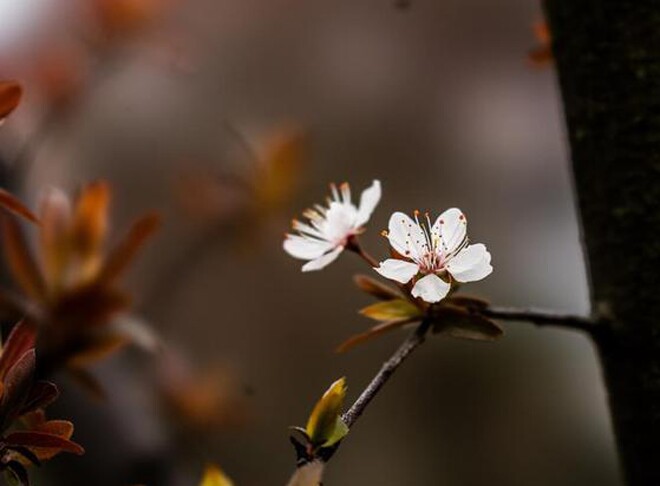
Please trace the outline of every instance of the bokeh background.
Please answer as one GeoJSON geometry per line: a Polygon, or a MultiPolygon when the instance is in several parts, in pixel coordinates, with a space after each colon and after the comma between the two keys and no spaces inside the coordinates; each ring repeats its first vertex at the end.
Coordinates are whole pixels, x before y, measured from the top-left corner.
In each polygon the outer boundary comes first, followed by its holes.
{"type": "MultiPolygon", "coordinates": [[[[38,473],[36,485],[195,485],[205,462],[217,462],[240,485],[285,484],[295,462],[286,427],[303,423],[314,403],[332,380],[347,375],[352,400],[404,336],[398,332],[339,356],[332,351],[339,342],[372,324],[355,312],[372,301],[354,288],[350,276],[368,269],[350,254],[320,273],[306,274],[280,247],[291,217],[325,196],[328,182],[350,180],[355,194],[378,177],[385,193],[363,240],[374,255],[386,255],[386,243],[379,235],[393,210],[462,208],[469,215],[472,239],[488,244],[496,271],[485,281],[470,285],[469,291],[499,305],[532,306],[587,314],[588,295],[559,96],[553,66],[530,62],[528,52],[538,44],[532,25],[542,19],[540,4],[530,0],[324,0],[0,0],[0,77],[22,81],[26,100],[0,132],[0,155],[7,169],[22,163],[21,178],[6,176],[4,183],[35,205],[43,188],[54,184],[73,190],[86,180],[108,179],[114,188],[114,227],[120,232],[134,216],[149,208],[161,211],[166,223],[127,280],[136,297],[135,312],[161,334],[167,350],[153,355],[131,349],[100,363],[94,371],[108,391],[106,401],[94,400],[63,375],[63,398],[50,414],[74,420],[77,439],[88,451],[82,458],[59,457],[38,473]],[[284,200],[245,212],[244,180],[254,181],[255,159],[267,159],[270,140],[293,129],[302,134],[300,163],[286,176],[300,181],[284,200]],[[201,395],[193,418],[172,411],[163,389],[178,398],[201,395]]],[[[598,360],[588,340],[577,333],[506,322],[506,338],[491,344],[433,338],[405,365],[368,410],[328,468],[326,484],[482,486],[621,485],[598,360]]]]}

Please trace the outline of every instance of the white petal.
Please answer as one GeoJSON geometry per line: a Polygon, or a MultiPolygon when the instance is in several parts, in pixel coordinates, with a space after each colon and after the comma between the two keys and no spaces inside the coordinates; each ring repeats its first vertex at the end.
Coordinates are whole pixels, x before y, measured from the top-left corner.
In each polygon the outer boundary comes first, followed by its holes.
{"type": "Polygon", "coordinates": [[[400,212],[394,212],[390,218],[388,228],[388,239],[392,247],[395,251],[403,256],[417,260],[421,258],[424,253],[424,246],[427,242],[423,231],[417,223],[404,213],[400,212]]]}
{"type": "Polygon", "coordinates": [[[448,293],[450,289],[450,285],[435,274],[429,274],[418,280],[413,287],[411,293],[415,297],[419,297],[429,303],[436,303],[443,299],[448,293]]]}
{"type": "Polygon", "coordinates": [[[379,202],[382,194],[380,181],[374,180],[371,186],[364,190],[361,195],[356,223],[357,226],[362,226],[369,220],[375,208],[379,202]]]}
{"type": "Polygon", "coordinates": [[[418,265],[413,263],[398,259],[388,259],[380,263],[379,267],[373,269],[384,277],[398,282],[404,284],[408,282],[418,273],[419,269],[418,265]]]}
{"type": "Polygon", "coordinates": [[[304,272],[314,271],[319,270],[325,267],[334,261],[341,253],[344,249],[344,246],[339,246],[331,251],[303,265],[302,270],[304,272]]]}
{"type": "Polygon", "coordinates": [[[284,250],[292,256],[299,259],[303,259],[307,260],[314,259],[319,257],[332,248],[331,243],[317,239],[304,237],[297,235],[293,235],[289,234],[284,241],[283,246],[284,250]]]}
{"type": "Polygon", "coordinates": [[[435,222],[432,228],[432,233],[439,235],[442,241],[443,249],[444,253],[452,253],[462,243],[466,236],[466,230],[467,222],[463,213],[457,208],[450,208],[442,213],[435,222]]]}
{"type": "Polygon", "coordinates": [[[490,274],[494,268],[490,265],[491,257],[484,244],[475,244],[467,247],[461,251],[447,263],[447,269],[452,276],[459,282],[471,282],[481,280],[490,274]]]}
{"type": "Polygon", "coordinates": [[[350,185],[346,182],[345,182],[340,185],[341,197],[341,199],[344,204],[351,204],[351,196],[350,185]]]}
{"type": "Polygon", "coordinates": [[[292,224],[293,229],[298,232],[305,234],[305,236],[310,236],[317,239],[323,239],[324,235],[317,227],[302,222],[295,219],[292,224]]]}
{"type": "Polygon", "coordinates": [[[345,204],[336,202],[332,202],[325,214],[325,219],[318,226],[326,239],[338,243],[350,235],[354,233],[355,226],[356,212],[355,207],[349,204],[345,204]]]}

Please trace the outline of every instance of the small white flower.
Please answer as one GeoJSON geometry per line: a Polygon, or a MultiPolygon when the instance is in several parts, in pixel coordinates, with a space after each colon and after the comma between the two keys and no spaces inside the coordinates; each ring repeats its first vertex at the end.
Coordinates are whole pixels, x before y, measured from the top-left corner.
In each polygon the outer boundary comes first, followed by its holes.
{"type": "Polygon", "coordinates": [[[334,184],[331,185],[332,197],[328,198],[327,207],[317,205],[303,213],[310,223],[304,223],[297,220],[293,221],[292,227],[299,234],[287,234],[283,246],[285,251],[293,257],[308,261],[302,268],[303,272],[320,270],[335,260],[344,249],[351,237],[360,233],[372,214],[381,197],[381,188],[379,180],[374,180],[371,186],[361,193],[359,208],[351,202],[351,195],[348,183],[342,183],[338,190],[334,184]]]}
{"type": "Polygon", "coordinates": [[[458,208],[451,208],[442,213],[432,226],[428,213],[425,222],[419,223],[419,212],[416,211],[414,220],[402,212],[395,212],[390,218],[388,231],[386,235],[393,249],[406,260],[391,258],[382,262],[375,270],[384,277],[405,284],[419,274],[423,275],[416,280],[411,292],[414,297],[418,297],[429,303],[439,302],[447,295],[451,287],[450,282],[452,278],[459,282],[471,282],[483,279],[492,272],[491,255],[483,244],[470,245],[466,232],[467,221],[463,213],[458,208]]]}

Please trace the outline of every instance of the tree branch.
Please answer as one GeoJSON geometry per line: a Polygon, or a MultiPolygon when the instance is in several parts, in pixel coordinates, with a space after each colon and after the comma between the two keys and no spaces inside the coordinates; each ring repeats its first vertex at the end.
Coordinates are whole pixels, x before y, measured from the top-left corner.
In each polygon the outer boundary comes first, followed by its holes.
{"type": "Polygon", "coordinates": [[[656,486],[660,484],[660,314],[660,281],[657,270],[660,265],[660,181],[658,169],[660,165],[660,84],[657,77],[660,72],[660,3],[656,0],[543,0],[550,27],[570,145],[573,171],[589,273],[593,309],[606,309],[613,322],[594,338],[603,369],[617,442],[628,486],[656,486]]]}
{"type": "MultiPolygon", "coordinates": [[[[382,366],[378,372],[349,409],[343,414],[342,419],[349,429],[351,429],[367,407],[395,372],[402,364],[425,340],[432,323],[431,319],[424,319],[419,325],[406,339],[386,362],[382,366]]],[[[308,486],[316,480],[320,486],[321,477],[323,473],[324,464],[328,462],[337,450],[341,442],[330,448],[326,448],[321,455],[311,458],[306,456],[307,452],[304,447],[300,447],[296,440],[292,440],[299,458],[296,468],[288,486],[308,486]],[[305,470],[311,466],[315,472],[314,480],[301,480],[301,476],[306,474],[305,470]]]]}
{"type": "Polygon", "coordinates": [[[553,326],[593,333],[600,321],[592,318],[554,312],[536,309],[523,309],[508,307],[489,307],[479,311],[483,316],[506,321],[526,321],[539,326],[553,326]]]}
{"type": "Polygon", "coordinates": [[[347,412],[341,417],[350,430],[369,404],[375,397],[394,373],[413,351],[424,342],[431,323],[430,319],[425,319],[420,324],[413,332],[400,346],[395,352],[383,365],[377,374],[367,386],[347,412]]]}

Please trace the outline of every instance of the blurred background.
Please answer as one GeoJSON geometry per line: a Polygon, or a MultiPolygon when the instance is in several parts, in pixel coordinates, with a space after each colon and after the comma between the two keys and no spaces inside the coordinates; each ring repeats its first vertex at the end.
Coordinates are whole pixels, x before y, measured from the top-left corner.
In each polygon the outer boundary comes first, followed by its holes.
{"type": "MultiPolygon", "coordinates": [[[[355,195],[377,177],[383,183],[383,198],[362,241],[377,258],[388,252],[380,233],[393,210],[462,208],[470,218],[470,237],[489,246],[495,273],[467,290],[498,305],[531,306],[587,314],[588,293],[574,205],[559,95],[552,63],[530,60],[529,52],[542,43],[533,26],[542,20],[540,4],[529,0],[345,0],[312,2],[295,0],[0,0],[0,78],[19,80],[25,87],[24,103],[0,130],[4,183],[35,207],[43,190],[53,184],[75,192],[83,181],[109,179],[113,188],[113,230],[120,235],[134,216],[154,208],[164,215],[164,228],[141,256],[126,282],[135,296],[134,313],[161,334],[165,349],[153,355],[128,349],[96,365],[93,371],[106,390],[106,400],[93,399],[65,375],[57,379],[63,395],[49,415],[73,420],[85,457],[59,457],[35,475],[35,485],[195,485],[206,462],[217,462],[240,485],[285,484],[295,462],[286,427],[303,424],[316,400],[334,379],[346,375],[352,401],[405,335],[397,332],[339,356],[332,351],[338,343],[372,324],[355,312],[372,301],[355,289],[350,276],[368,269],[350,253],[321,272],[306,274],[280,247],[291,218],[326,195],[328,182],[350,181],[355,195]]],[[[493,345],[440,338],[430,340],[398,373],[365,414],[328,468],[326,484],[482,486],[621,485],[598,360],[588,340],[577,333],[506,322],[506,337],[493,345]]]]}

